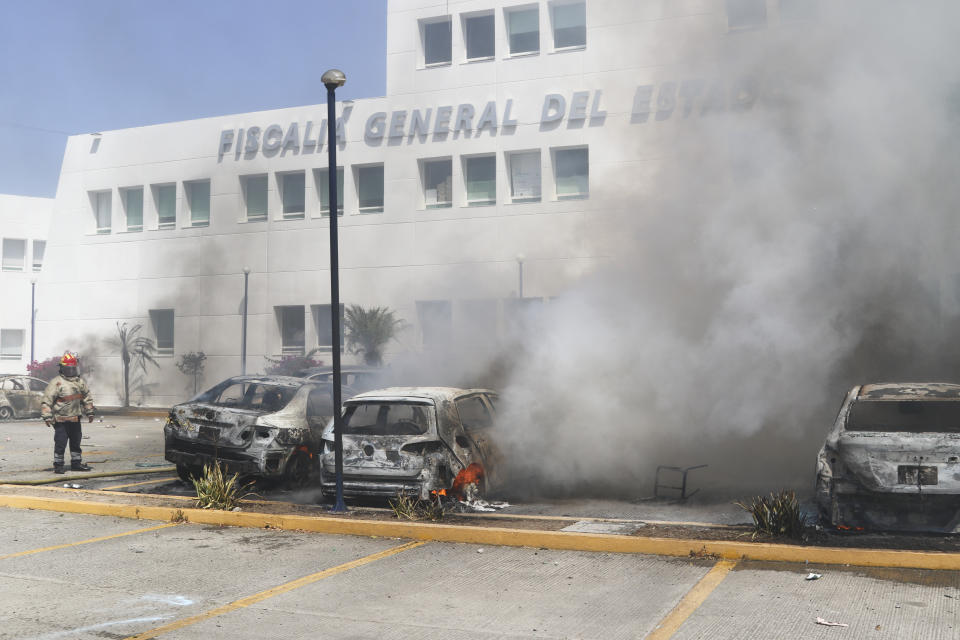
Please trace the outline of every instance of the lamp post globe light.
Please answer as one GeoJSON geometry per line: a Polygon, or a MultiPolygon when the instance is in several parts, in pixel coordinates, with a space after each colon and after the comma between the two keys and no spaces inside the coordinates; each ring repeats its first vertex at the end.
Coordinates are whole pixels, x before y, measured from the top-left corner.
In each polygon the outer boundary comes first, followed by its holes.
{"type": "Polygon", "coordinates": [[[345,84],[345,74],[337,69],[331,69],[322,74],[321,81],[327,90],[328,173],[330,253],[331,301],[331,321],[332,387],[334,414],[335,492],[335,500],[331,512],[343,512],[347,511],[343,498],[343,446],[342,439],[343,429],[342,420],[340,332],[337,216],[338,208],[336,149],[336,133],[335,90],[345,84]]]}
{"type": "Polygon", "coordinates": [[[247,334],[248,302],[248,280],[251,269],[247,266],[243,267],[244,281],[244,289],[242,303],[242,331],[241,344],[241,375],[245,375],[246,371],[246,356],[247,334]]]}

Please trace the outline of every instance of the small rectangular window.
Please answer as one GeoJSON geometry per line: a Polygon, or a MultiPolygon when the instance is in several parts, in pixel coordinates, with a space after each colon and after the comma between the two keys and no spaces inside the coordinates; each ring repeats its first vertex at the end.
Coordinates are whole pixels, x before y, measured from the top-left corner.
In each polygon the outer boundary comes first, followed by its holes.
{"type": "Polygon", "coordinates": [[[422,161],[422,173],[425,205],[427,209],[438,208],[452,207],[452,160],[448,158],[440,160],[422,161]]]}
{"type": "Polygon", "coordinates": [[[10,329],[2,329],[0,332],[0,360],[19,360],[23,358],[24,330],[10,329]]]}
{"type": "Polygon", "coordinates": [[[94,212],[97,234],[111,234],[112,194],[110,191],[93,192],[91,195],[94,212]]]}
{"type": "Polygon", "coordinates": [[[586,43],[586,21],[585,2],[567,4],[567,3],[553,5],[552,12],[554,43],[554,48],[559,49],[575,47],[584,47],[586,43]]]}
{"type": "Polygon", "coordinates": [[[588,148],[577,148],[575,149],[559,149],[554,152],[556,195],[558,199],[568,199],[585,198],[589,195],[588,182],[588,148]]]}
{"type": "Polygon", "coordinates": [[[765,25],[767,20],[766,4],[766,0],[726,0],[726,4],[729,29],[735,29],[761,27],[765,25]]]}
{"type": "Polygon", "coordinates": [[[161,185],[153,185],[154,196],[158,217],[158,229],[173,229],[176,225],[176,184],[163,184],[161,185]]]}
{"type": "Polygon", "coordinates": [[[473,15],[465,16],[463,20],[463,26],[466,50],[466,59],[471,60],[479,60],[492,58],[495,54],[495,35],[494,16],[491,12],[484,15],[473,15]]]}
{"type": "Polygon", "coordinates": [[[143,230],[143,187],[123,189],[121,193],[125,210],[126,222],[126,231],[130,232],[143,230]]]}
{"type": "Polygon", "coordinates": [[[211,193],[209,181],[186,182],[186,188],[190,214],[191,226],[208,226],[210,221],[210,213],[211,193]]]}
{"type": "Polygon", "coordinates": [[[303,356],[305,344],[305,323],[304,306],[279,306],[275,307],[278,322],[281,336],[281,353],[285,356],[303,356]]]}
{"type": "Polygon", "coordinates": [[[357,187],[359,211],[367,213],[382,212],[384,208],[384,168],[382,164],[370,166],[358,167],[357,172],[357,187]]]}
{"type": "Polygon", "coordinates": [[[421,22],[423,41],[424,61],[425,65],[433,65],[448,64],[452,61],[451,46],[452,41],[451,32],[451,19],[447,17],[442,19],[421,22]]]}
{"type": "Polygon", "coordinates": [[[241,176],[246,213],[246,217],[247,221],[266,220],[268,212],[268,175],[241,176]]]}
{"type": "MultiPolygon", "coordinates": [[[[318,305],[312,305],[312,310],[317,337],[317,346],[329,348],[332,346],[332,341],[333,335],[332,328],[331,305],[327,304],[322,304],[318,305]]],[[[339,315],[340,329],[340,337],[339,342],[342,350],[345,340],[344,316],[345,310],[345,304],[341,303],[339,315]]]]}
{"type": "Polygon", "coordinates": [[[530,152],[510,153],[509,158],[511,198],[513,202],[539,202],[541,198],[541,173],[540,150],[530,152]]]}
{"type": "Polygon", "coordinates": [[[531,8],[510,10],[506,11],[506,19],[510,51],[510,55],[539,52],[539,10],[536,6],[531,8]]]}
{"type": "Polygon", "coordinates": [[[464,167],[466,190],[466,201],[468,206],[479,206],[492,205],[496,203],[496,162],[494,154],[487,156],[465,157],[464,167]]]}
{"type": "MultiPolygon", "coordinates": [[[[320,200],[321,215],[329,216],[330,209],[329,178],[329,168],[315,169],[315,177],[320,200]]],[[[342,216],[344,211],[344,171],[343,167],[337,167],[337,182],[336,191],[338,216],[342,216]]]]}
{"type": "Polygon", "coordinates": [[[149,311],[150,318],[154,333],[156,346],[158,355],[163,356],[172,356],[174,352],[174,309],[155,309],[149,311]]]}
{"type": "Polygon", "coordinates": [[[428,301],[416,301],[416,305],[423,343],[424,348],[443,346],[449,343],[452,323],[452,310],[450,300],[430,300],[428,301]]]}
{"type": "Polygon", "coordinates": [[[32,267],[34,271],[40,271],[42,268],[45,251],[45,240],[33,240],[32,259],[32,267]]]}
{"type": "Polygon", "coordinates": [[[280,183],[283,213],[283,218],[303,218],[305,211],[305,173],[301,171],[280,174],[280,183]]]}
{"type": "Polygon", "coordinates": [[[2,271],[24,271],[26,263],[26,240],[22,239],[16,239],[4,238],[2,244],[2,271]]]}

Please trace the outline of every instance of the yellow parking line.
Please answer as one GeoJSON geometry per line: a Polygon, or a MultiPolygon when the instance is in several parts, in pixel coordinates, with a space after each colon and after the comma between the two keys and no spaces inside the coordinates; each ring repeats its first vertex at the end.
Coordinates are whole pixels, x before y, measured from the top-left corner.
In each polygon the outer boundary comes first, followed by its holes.
{"type": "Polygon", "coordinates": [[[176,479],[176,477],[173,476],[167,477],[146,481],[103,487],[102,490],[113,490],[132,487],[165,482],[176,479]]]}
{"type": "Polygon", "coordinates": [[[157,530],[174,526],[178,526],[176,522],[162,525],[139,529],[122,533],[58,545],[26,551],[0,556],[0,560],[29,555],[42,552],[60,549],[112,539],[157,530]]]}
{"type": "Polygon", "coordinates": [[[316,582],[320,580],[346,571],[426,544],[421,542],[412,542],[385,550],[338,566],[305,576],[293,581],[269,589],[197,615],[172,622],[124,639],[125,640],[145,640],[231,612],[238,609],[247,607],[274,596],[282,594],[316,582]]]}
{"type": "Polygon", "coordinates": [[[720,560],[714,566],[683,598],[671,612],[667,615],[647,638],[647,640],[667,640],[675,633],[686,619],[703,603],[713,590],[717,587],[736,564],[736,561],[728,560],[720,560]]]}

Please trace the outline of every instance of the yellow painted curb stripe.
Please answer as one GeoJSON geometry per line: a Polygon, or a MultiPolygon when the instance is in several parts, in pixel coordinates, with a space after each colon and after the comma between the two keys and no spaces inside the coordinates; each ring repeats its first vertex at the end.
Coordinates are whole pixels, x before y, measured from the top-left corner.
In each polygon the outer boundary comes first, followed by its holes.
{"type": "Polygon", "coordinates": [[[176,479],[176,477],[172,476],[170,477],[166,477],[145,481],[105,487],[101,490],[107,491],[138,486],[161,483],[176,479]]]}
{"type": "Polygon", "coordinates": [[[169,623],[127,638],[124,640],[145,640],[207,620],[257,603],[270,598],[302,587],[349,570],[426,544],[425,542],[411,542],[315,573],[238,600],[200,614],[169,623]]]}
{"type": "Polygon", "coordinates": [[[170,527],[177,526],[177,523],[170,523],[121,533],[74,542],[42,548],[24,551],[6,555],[0,556],[0,560],[2,560],[70,547],[98,542],[162,529],[170,527]]]}
{"type": "Polygon", "coordinates": [[[684,557],[705,556],[734,560],[745,559],[765,561],[927,569],[960,570],[960,553],[819,547],[807,547],[785,544],[726,541],[712,541],[550,531],[393,521],[378,521],[332,516],[321,517],[283,514],[267,514],[142,505],[118,504],[89,501],[0,494],[0,507],[25,508],[164,521],[183,518],[192,523],[255,528],[271,528],[343,535],[404,538],[418,540],[490,545],[620,553],[637,553],[684,557]]]}
{"type": "Polygon", "coordinates": [[[681,600],[677,605],[661,622],[652,633],[647,636],[647,640],[669,640],[682,624],[706,599],[723,580],[736,564],[736,561],[728,560],[720,560],[681,600]]]}

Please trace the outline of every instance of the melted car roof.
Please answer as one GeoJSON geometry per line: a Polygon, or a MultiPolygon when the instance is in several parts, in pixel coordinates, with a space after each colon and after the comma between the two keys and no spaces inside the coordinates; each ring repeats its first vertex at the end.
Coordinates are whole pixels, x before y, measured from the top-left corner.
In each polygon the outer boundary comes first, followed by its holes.
{"type": "Polygon", "coordinates": [[[349,401],[354,402],[375,399],[410,398],[427,399],[435,401],[450,401],[460,397],[474,393],[481,393],[492,394],[496,392],[485,389],[468,389],[448,387],[389,387],[358,394],[349,401]]]}
{"type": "Polygon", "coordinates": [[[927,382],[928,383],[879,383],[862,385],[857,398],[871,400],[890,400],[927,399],[960,400],[960,384],[927,382]]]}

